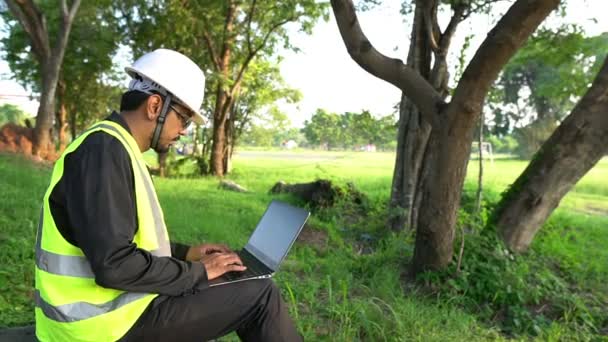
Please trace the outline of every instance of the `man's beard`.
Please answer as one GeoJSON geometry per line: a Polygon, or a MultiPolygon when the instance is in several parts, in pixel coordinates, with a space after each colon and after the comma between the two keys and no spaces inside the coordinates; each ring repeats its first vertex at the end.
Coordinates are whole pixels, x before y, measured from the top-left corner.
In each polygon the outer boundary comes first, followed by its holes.
{"type": "Polygon", "coordinates": [[[170,149],[170,145],[165,145],[167,146],[158,146],[155,148],[153,148],[154,151],[159,154],[168,152],[170,149]]]}

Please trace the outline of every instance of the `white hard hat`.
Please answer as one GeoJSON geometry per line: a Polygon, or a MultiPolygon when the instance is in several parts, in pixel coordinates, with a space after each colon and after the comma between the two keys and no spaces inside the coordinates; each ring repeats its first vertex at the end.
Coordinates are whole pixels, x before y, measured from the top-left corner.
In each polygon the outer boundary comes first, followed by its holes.
{"type": "MultiPolygon", "coordinates": [[[[203,71],[190,59],[179,52],[167,49],[158,49],[142,56],[134,62],[132,66],[125,68],[125,71],[134,79],[130,85],[130,89],[134,89],[143,90],[133,86],[138,84],[136,80],[148,79],[171,93],[178,102],[186,107],[194,113],[193,121],[199,124],[203,124],[205,120],[199,111],[203,101],[205,84],[205,77],[203,71]]],[[[162,89],[155,89],[160,91],[163,93],[162,89]]]]}

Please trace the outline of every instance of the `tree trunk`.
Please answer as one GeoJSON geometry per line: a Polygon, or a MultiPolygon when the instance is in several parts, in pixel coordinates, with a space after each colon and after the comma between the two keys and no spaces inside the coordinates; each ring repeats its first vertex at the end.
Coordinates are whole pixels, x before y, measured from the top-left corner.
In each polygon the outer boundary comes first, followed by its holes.
{"type": "Polygon", "coordinates": [[[167,175],[167,170],[166,166],[168,154],[168,152],[160,152],[162,153],[158,153],[157,158],[158,156],[159,172],[159,176],[162,177],[166,177],[167,175]]]}
{"type": "Polygon", "coordinates": [[[59,22],[59,31],[53,47],[50,44],[49,33],[47,29],[46,18],[37,6],[34,1],[24,1],[8,0],[5,1],[11,12],[20,23],[29,38],[31,50],[39,64],[42,80],[40,104],[37,114],[33,140],[32,155],[43,158],[53,150],[51,132],[55,110],[55,97],[59,75],[73,21],[82,0],[74,0],[69,7],[66,0],[60,1],[59,11],[60,15],[59,22]]]}
{"type": "MultiPolygon", "coordinates": [[[[224,156],[224,173],[226,174],[232,172],[232,156],[234,145],[234,129],[235,121],[234,114],[231,109],[225,128],[226,132],[225,134],[226,138],[226,142],[224,156]]],[[[230,107],[232,110],[233,106],[230,107]]]]}
{"type": "Polygon", "coordinates": [[[59,153],[63,152],[67,144],[67,131],[68,127],[67,118],[67,111],[66,106],[64,101],[65,97],[65,84],[63,81],[59,81],[58,86],[58,90],[59,108],[56,114],[56,124],[57,134],[59,145],[59,153]]]}
{"type": "Polygon", "coordinates": [[[495,215],[494,221],[499,234],[512,251],[523,252],[528,248],[538,230],[568,192],[608,151],[608,57],[592,86],[566,119],[544,144],[528,166],[503,197],[495,215]]]}
{"type": "Polygon", "coordinates": [[[234,26],[238,5],[236,1],[228,1],[222,46],[221,56],[215,56],[214,49],[210,48],[216,62],[216,70],[222,74],[218,81],[216,93],[216,100],[213,117],[213,139],[210,165],[212,174],[222,177],[226,173],[225,156],[227,143],[226,134],[226,127],[229,109],[232,104],[232,91],[236,84],[231,87],[228,91],[222,79],[230,79],[232,48],[235,38],[233,34],[234,26]]]}
{"type": "Polygon", "coordinates": [[[481,209],[482,198],[483,188],[483,150],[482,146],[483,142],[483,136],[484,118],[483,111],[480,116],[479,127],[478,145],[479,151],[479,164],[478,181],[478,185],[477,189],[475,206],[476,214],[480,215],[481,209]]]}
{"type": "Polygon", "coordinates": [[[454,112],[442,113],[444,117],[449,118],[447,122],[433,129],[429,138],[421,180],[421,197],[420,210],[418,218],[413,264],[415,273],[430,269],[440,269],[448,265],[452,258],[453,248],[454,228],[468,162],[469,158],[474,128],[474,120],[461,120],[463,113],[459,113],[457,108],[452,107],[454,112]]]}
{"type": "Polygon", "coordinates": [[[220,177],[224,175],[224,155],[226,143],[225,130],[226,121],[225,118],[218,118],[214,119],[213,138],[211,156],[211,172],[215,175],[220,177]]]}
{"type": "MultiPolygon", "coordinates": [[[[431,130],[430,125],[422,121],[419,111],[413,103],[403,94],[401,98],[397,150],[391,191],[388,227],[394,231],[400,231],[404,229],[415,230],[420,201],[415,201],[417,195],[419,176],[428,138],[431,130]]],[[[417,5],[411,36],[410,49],[408,53],[408,65],[410,66],[426,79],[430,77],[431,51],[429,40],[424,28],[422,8],[417,5]]]]}
{"type": "Polygon", "coordinates": [[[55,113],[55,99],[58,76],[58,72],[54,72],[52,67],[48,65],[44,65],[42,68],[43,73],[42,78],[42,85],[40,103],[37,113],[32,150],[33,155],[40,158],[45,158],[53,147],[53,144],[51,132],[53,124],[53,113],[55,113]]]}
{"type": "Polygon", "coordinates": [[[193,156],[194,156],[198,155],[197,150],[198,152],[200,142],[199,141],[201,133],[200,125],[197,124],[195,127],[194,137],[193,142],[193,148],[191,154],[193,156]]]}
{"type": "Polygon", "coordinates": [[[76,121],[77,123],[77,118],[76,111],[72,110],[70,110],[68,114],[69,120],[69,126],[71,137],[71,141],[75,140],[77,136],[77,127],[76,121]]]}

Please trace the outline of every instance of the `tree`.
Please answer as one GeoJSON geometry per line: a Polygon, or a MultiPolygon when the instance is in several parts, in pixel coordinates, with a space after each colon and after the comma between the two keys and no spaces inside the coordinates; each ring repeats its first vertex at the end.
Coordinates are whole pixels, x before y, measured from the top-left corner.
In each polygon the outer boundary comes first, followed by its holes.
{"type": "Polygon", "coordinates": [[[346,149],[353,148],[358,148],[365,145],[372,144],[386,146],[395,140],[394,133],[395,124],[393,116],[387,116],[376,119],[369,111],[365,110],[360,113],[347,112],[341,115],[330,113],[322,109],[317,109],[316,113],[312,115],[311,119],[305,121],[303,130],[301,130],[310,144],[318,146],[324,146],[328,149],[339,147],[346,149]]]}
{"type": "Polygon", "coordinates": [[[575,25],[564,25],[556,29],[540,29],[513,58],[505,68],[493,91],[494,95],[489,98],[488,105],[495,118],[494,133],[507,133],[512,131],[519,144],[518,154],[521,158],[529,159],[552,133],[563,118],[571,110],[587,89],[601,66],[602,58],[608,47],[608,33],[595,37],[585,37],[583,29],[575,25]],[[522,122],[528,122],[525,126],[521,127],[522,122]]]}
{"type": "Polygon", "coordinates": [[[505,68],[497,83],[499,88],[504,92],[503,104],[517,104],[521,101],[523,106],[534,109],[536,120],[550,119],[554,121],[560,120],[569,112],[584,93],[601,67],[602,57],[608,44],[608,34],[589,38],[585,37],[582,28],[574,25],[565,25],[555,30],[542,29],[535,33],[522,49],[518,52],[505,68]],[[521,96],[524,89],[529,91],[529,96],[521,96]]]}
{"type": "MultiPolygon", "coordinates": [[[[274,135],[285,130],[288,123],[287,115],[278,107],[280,102],[291,104],[299,102],[302,96],[298,90],[287,87],[281,75],[278,65],[266,60],[256,59],[251,64],[244,78],[239,97],[235,100],[228,119],[228,124],[231,128],[232,137],[228,137],[231,144],[230,151],[233,151],[241,135],[247,130],[253,130],[258,134],[267,137],[263,146],[268,146],[272,145],[274,135]]],[[[257,138],[258,144],[261,139],[257,138]]]]}
{"type": "MultiPolygon", "coordinates": [[[[428,120],[421,115],[420,108],[403,92],[399,109],[399,121],[397,137],[397,152],[392,183],[388,224],[389,228],[396,231],[404,229],[417,230],[421,199],[424,162],[431,131],[431,126],[428,120]]],[[[414,15],[407,62],[408,66],[430,84],[442,102],[447,96],[449,90],[447,84],[449,77],[446,57],[450,47],[452,38],[460,22],[473,12],[479,10],[484,7],[481,5],[474,10],[473,5],[477,6],[477,2],[471,3],[454,2],[450,4],[453,14],[446,29],[442,33],[438,25],[437,14],[440,3],[439,1],[404,2],[404,12],[414,15]],[[410,7],[415,3],[415,10],[410,7]]]]}
{"type": "Polygon", "coordinates": [[[608,58],[606,58],[599,74],[588,91],[560,126],[544,144],[531,162],[502,198],[493,220],[500,235],[511,250],[521,253],[528,248],[538,230],[566,194],[608,151],[608,79],[608,58]]]}
{"type": "MultiPolygon", "coordinates": [[[[101,116],[105,116],[118,101],[118,87],[114,86],[118,81],[112,68],[113,58],[118,48],[122,35],[110,0],[85,1],[79,8],[78,15],[74,20],[65,53],[63,65],[59,72],[56,96],[55,126],[61,150],[67,143],[67,130],[70,128],[72,139],[89,124],[101,116]],[[91,44],[91,37],[95,37],[95,44],[91,44]]],[[[25,55],[21,53],[28,48],[29,38],[20,25],[14,24],[8,27],[9,35],[2,41],[5,48],[5,57],[8,61],[15,78],[28,89],[41,93],[42,77],[39,69],[31,67],[37,63],[33,55],[25,55]]],[[[50,10],[55,7],[54,2],[47,1],[40,3],[41,8],[50,14],[45,17],[49,23],[49,34],[54,37],[59,26],[59,18],[50,10]]]]}
{"type": "Polygon", "coordinates": [[[445,267],[452,260],[455,222],[475,127],[479,119],[485,98],[494,82],[505,65],[546,17],[559,6],[559,0],[516,1],[490,32],[464,70],[449,102],[444,99],[447,93],[446,51],[458,23],[471,11],[471,2],[452,2],[453,18],[443,32],[436,23],[437,1],[416,1],[413,30],[407,65],[399,60],[382,55],[376,50],[365,36],[359,24],[352,0],[332,0],[331,4],[340,32],[351,58],[368,72],[394,85],[403,91],[402,107],[411,106],[416,108],[417,117],[404,117],[403,113],[412,114],[412,110],[400,111],[400,125],[396,167],[393,186],[407,202],[416,204],[417,215],[413,217],[416,227],[416,241],[413,264],[414,272],[445,267]],[[399,185],[408,182],[413,178],[397,169],[406,162],[415,166],[415,182],[407,186],[399,185]],[[422,130],[423,134],[407,135],[408,130],[422,130]],[[415,140],[421,144],[407,144],[402,137],[415,140]],[[431,53],[435,59],[434,67],[430,69],[431,53]],[[403,148],[409,148],[416,153],[407,153],[403,148]],[[416,191],[402,191],[409,188],[416,191]],[[410,122],[416,124],[408,128],[410,122]]]}
{"type": "Polygon", "coordinates": [[[230,109],[239,95],[244,75],[253,59],[260,55],[271,55],[280,44],[290,47],[287,32],[283,26],[290,22],[299,22],[303,31],[309,32],[317,18],[323,14],[325,6],[312,0],[296,1],[258,1],[254,0],[249,3],[241,3],[231,0],[223,4],[215,13],[204,12],[203,23],[203,37],[214,68],[218,75],[215,93],[215,104],[213,112],[213,143],[210,162],[212,173],[221,176],[228,171],[229,159],[231,154],[230,147],[230,125],[226,125],[230,109]],[[223,31],[212,31],[218,27],[223,23],[223,31]],[[237,38],[241,38],[241,44],[237,44],[237,38]]]}
{"type": "Polygon", "coordinates": [[[6,0],[9,9],[23,28],[30,40],[30,48],[37,62],[41,77],[41,91],[40,104],[36,118],[36,123],[34,131],[34,142],[31,154],[41,157],[41,151],[47,149],[51,140],[50,131],[52,126],[55,107],[55,95],[60,71],[74,18],[80,5],[80,0],[74,0],[68,7],[67,0],[61,0],[59,8],[60,17],[57,38],[52,42],[50,37],[47,18],[33,0],[6,0]]]}
{"type": "Polygon", "coordinates": [[[18,106],[11,104],[4,104],[0,106],[0,126],[1,126],[7,123],[12,123],[22,125],[24,121],[27,117],[27,114],[21,110],[18,106]]]}
{"type": "Polygon", "coordinates": [[[375,131],[374,140],[381,149],[388,150],[394,150],[396,147],[396,136],[395,132],[397,131],[398,124],[395,119],[394,115],[387,115],[379,119],[377,124],[379,128],[375,131]]]}
{"type": "Polygon", "coordinates": [[[235,127],[230,124],[231,113],[245,86],[245,77],[254,62],[270,61],[270,56],[276,56],[276,52],[279,47],[293,49],[285,25],[289,23],[296,23],[302,31],[309,33],[318,18],[325,15],[327,5],[313,0],[297,0],[281,1],[255,0],[243,2],[233,0],[225,1],[196,1],[186,2],[174,0],[159,1],[153,6],[147,6],[146,0],[130,0],[120,5],[122,14],[133,39],[136,54],[158,47],[166,47],[175,49],[187,55],[207,70],[206,94],[204,103],[205,111],[210,117],[213,125],[210,169],[213,174],[220,176],[229,171],[232,141],[235,127]]]}
{"type": "Polygon", "coordinates": [[[328,150],[338,145],[342,140],[339,134],[343,131],[339,125],[340,119],[338,115],[334,113],[330,113],[322,109],[319,109],[312,115],[311,119],[304,122],[304,127],[302,130],[307,140],[314,146],[323,146],[328,150]]]}

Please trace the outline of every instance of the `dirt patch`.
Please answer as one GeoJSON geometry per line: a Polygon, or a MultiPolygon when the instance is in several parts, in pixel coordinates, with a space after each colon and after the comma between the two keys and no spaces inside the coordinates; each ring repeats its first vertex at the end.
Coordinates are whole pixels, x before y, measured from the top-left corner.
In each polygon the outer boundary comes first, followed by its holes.
{"type": "MultiPolygon", "coordinates": [[[[32,152],[34,132],[32,128],[17,125],[12,123],[8,123],[1,127],[0,128],[0,152],[8,152],[21,154],[27,156],[32,156],[32,152]]],[[[31,159],[38,160],[43,159],[49,161],[53,161],[57,159],[57,154],[51,143],[40,151],[40,158],[35,157],[31,159]]]]}
{"type": "Polygon", "coordinates": [[[296,242],[300,244],[308,245],[319,251],[323,251],[327,248],[328,240],[328,235],[326,231],[320,229],[314,228],[310,225],[306,224],[302,230],[296,242]]]}

